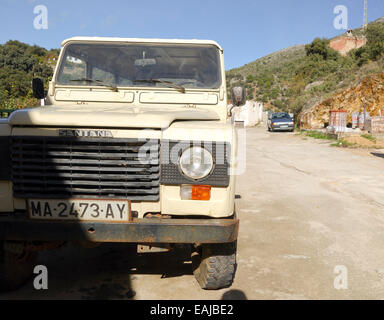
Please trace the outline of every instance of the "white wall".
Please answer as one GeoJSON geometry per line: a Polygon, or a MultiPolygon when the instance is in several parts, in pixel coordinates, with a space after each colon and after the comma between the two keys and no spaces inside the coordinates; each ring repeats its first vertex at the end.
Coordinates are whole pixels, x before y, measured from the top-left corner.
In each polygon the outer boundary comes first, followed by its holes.
{"type": "MultiPolygon", "coordinates": [[[[245,127],[250,127],[255,126],[261,122],[263,121],[263,104],[259,102],[253,101],[246,101],[245,105],[238,107],[234,107],[232,110],[232,122],[243,122],[245,127]]],[[[229,104],[228,109],[229,109],[233,106],[229,104]]]]}

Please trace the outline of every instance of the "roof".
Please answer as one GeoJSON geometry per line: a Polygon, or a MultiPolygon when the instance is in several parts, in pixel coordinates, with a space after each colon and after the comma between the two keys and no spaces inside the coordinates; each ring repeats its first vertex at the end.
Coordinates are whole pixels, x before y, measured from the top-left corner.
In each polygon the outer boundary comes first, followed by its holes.
{"type": "Polygon", "coordinates": [[[130,38],[108,37],[88,37],[79,36],[75,37],[69,38],[62,41],[61,46],[63,46],[69,42],[109,42],[132,43],[162,43],[177,44],[175,43],[182,44],[206,44],[213,45],[217,47],[221,50],[223,50],[221,46],[215,41],[211,40],[184,39],[160,39],[138,38],[130,38]]]}

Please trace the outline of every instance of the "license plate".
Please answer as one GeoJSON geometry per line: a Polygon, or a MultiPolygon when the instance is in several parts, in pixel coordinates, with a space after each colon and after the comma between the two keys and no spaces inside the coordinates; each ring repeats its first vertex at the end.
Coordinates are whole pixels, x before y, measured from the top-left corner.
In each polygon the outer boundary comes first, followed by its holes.
{"type": "Polygon", "coordinates": [[[131,202],[128,200],[101,200],[79,199],[57,200],[27,199],[27,206],[30,219],[62,220],[95,221],[126,222],[131,221],[131,202]]]}
{"type": "Polygon", "coordinates": [[[288,128],[288,125],[281,125],[280,128],[288,128]]]}

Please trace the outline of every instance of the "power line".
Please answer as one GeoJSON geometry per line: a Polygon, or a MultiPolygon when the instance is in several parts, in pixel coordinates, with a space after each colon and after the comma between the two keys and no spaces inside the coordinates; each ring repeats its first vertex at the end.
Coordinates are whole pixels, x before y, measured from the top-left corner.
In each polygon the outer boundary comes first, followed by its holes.
{"type": "Polygon", "coordinates": [[[363,26],[364,30],[366,30],[368,22],[368,0],[364,0],[364,17],[363,26]]]}

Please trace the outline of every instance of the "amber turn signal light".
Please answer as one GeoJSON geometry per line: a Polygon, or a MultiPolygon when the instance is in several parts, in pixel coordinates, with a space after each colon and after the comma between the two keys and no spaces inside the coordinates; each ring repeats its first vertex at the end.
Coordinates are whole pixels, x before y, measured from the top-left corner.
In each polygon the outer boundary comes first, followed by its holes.
{"type": "Polygon", "coordinates": [[[181,199],[184,200],[195,200],[206,201],[210,200],[211,186],[197,185],[182,185],[180,191],[181,199]]]}
{"type": "Polygon", "coordinates": [[[192,200],[210,200],[210,196],[211,188],[210,186],[206,186],[196,185],[192,187],[192,200]]]}

